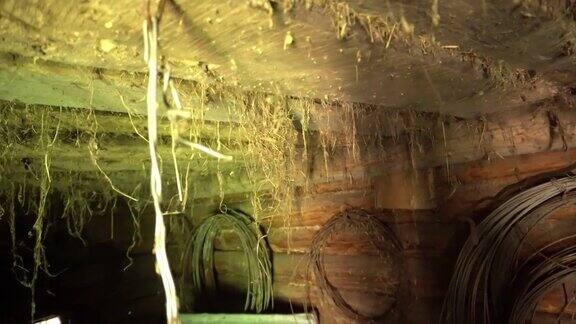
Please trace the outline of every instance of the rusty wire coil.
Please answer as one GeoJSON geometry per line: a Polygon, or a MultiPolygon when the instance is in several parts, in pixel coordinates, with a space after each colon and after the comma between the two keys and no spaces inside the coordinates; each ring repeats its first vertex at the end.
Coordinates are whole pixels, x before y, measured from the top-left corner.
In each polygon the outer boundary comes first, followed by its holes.
{"type": "Polygon", "coordinates": [[[368,321],[385,318],[389,314],[392,307],[382,314],[375,317],[362,314],[352,307],[343,297],[335,286],[328,280],[324,260],[323,250],[332,235],[340,230],[347,228],[351,228],[355,230],[369,235],[371,243],[380,251],[384,251],[392,255],[394,259],[398,261],[396,264],[400,264],[400,244],[393,232],[383,223],[365,210],[357,209],[348,209],[337,214],[324,224],[322,228],[314,235],[310,249],[310,261],[309,265],[314,275],[315,281],[322,294],[339,310],[345,315],[350,318],[364,321],[368,321]]]}
{"type": "Polygon", "coordinates": [[[216,277],[214,261],[214,242],[217,236],[224,227],[230,227],[238,237],[245,257],[246,269],[248,276],[246,283],[246,296],[244,309],[259,313],[273,307],[273,287],[272,260],[271,251],[267,241],[258,224],[254,222],[251,216],[236,210],[226,210],[205,219],[188,241],[183,254],[183,271],[182,288],[188,279],[188,275],[192,277],[193,286],[198,294],[206,293],[209,300],[215,301],[218,297],[218,287],[216,277]]]}
{"type": "MultiPolygon", "coordinates": [[[[556,287],[570,277],[574,277],[576,273],[576,247],[574,244],[576,236],[574,234],[555,241],[536,251],[518,268],[514,274],[513,286],[510,290],[512,296],[509,308],[508,319],[508,323],[524,323],[532,319],[538,303],[551,289],[556,287]],[[567,242],[571,244],[565,246],[567,242]],[[558,248],[559,244],[563,247],[558,248]]],[[[562,310],[557,315],[558,324],[567,307],[575,300],[570,301],[566,300],[562,310]]]]}
{"type": "MultiPolygon", "coordinates": [[[[504,189],[499,197],[504,199],[496,199],[495,209],[477,226],[476,230],[479,240],[468,239],[464,244],[457,261],[444,303],[441,318],[442,323],[519,323],[529,319],[540,297],[560,283],[567,275],[574,272],[564,263],[576,261],[576,250],[572,249],[562,251],[541,259],[530,257],[523,262],[519,258],[520,249],[525,242],[529,232],[542,220],[555,211],[567,205],[576,203],[576,177],[562,169],[559,173],[550,173],[536,177],[529,187],[524,186],[513,194],[509,187],[504,189]]],[[[540,250],[538,256],[543,256],[540,250]]]]}

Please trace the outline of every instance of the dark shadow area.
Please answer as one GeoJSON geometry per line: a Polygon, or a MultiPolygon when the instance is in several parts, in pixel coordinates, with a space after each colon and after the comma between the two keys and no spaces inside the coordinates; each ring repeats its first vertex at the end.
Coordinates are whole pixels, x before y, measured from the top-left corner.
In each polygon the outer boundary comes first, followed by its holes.
{"type": "MultiPolygon", "coordinates": [[[[69,235],[65,219],[61,219],[63,204],[54,197],[48,214],[44,242],[46,256],[47,272],[40,270],[35,285],[35,319],[55,315],[59,316],[63,323],[165,323],[164,298],[161,282],[155,271],[155,259],[151,251],[138,245],[131,256],[131,261],[127,258],[126,253],[128,245],[121,242],[122,235],[117,234],[117,239],[99,240],[88,240],[84,234],[85,242],[69,235]]],[[[18,205],[15,211],[15,229],[18,263],[14,267],[10,230],[6,217],[0,220],[0,288],[0,323],[31,323],[31,290],[20,283],[17,278],[29,280],[30,268],[32,270],[34,237],[31,231],[36,215],[18,205]]],[[[115,231],[132,233],[134,229],[121,219],[126,218],[125,203],[118,201],[116,208],[115,231]]],[[[110,218],[109,211],[92,216],[110,218]]],[[[152,227],[140,229],[144,231],[151,231],[152,227]]]]}

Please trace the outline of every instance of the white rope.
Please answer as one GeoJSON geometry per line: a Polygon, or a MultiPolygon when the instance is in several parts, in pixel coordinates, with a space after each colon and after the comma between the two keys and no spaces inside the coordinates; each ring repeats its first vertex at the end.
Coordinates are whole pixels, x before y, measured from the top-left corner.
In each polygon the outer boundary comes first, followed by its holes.
{"type": "Polygon", "coordinates": [[[218,152],[200,144],[191,142],[181,138],[180,137],[179,142],[192,148],[200,151],[204,153],[220,160],[228,161],[232,161],[233,157],[231,156],[222,154],[218,152]]]}
{"type": "Polygon", "coordinates": [[[155,214],[155,233],[154,252],[156,257],[157,269],[161,277],[166,298],[166,314],[168,324],[179,323],[178,312],[178,303],[176,291],[165,248],[165,242],[166,230],[160,205],[162,197],[162,193],[161,176],[156,153],[157,135],[157,79],[158,75],[157,62],[157,19],[153,17],[150,19],[152,26],[148,26],[149,20],[145,21],[143,31],[146,32],[144,38],[145,60],[147,57],[148,73],[147,104],[148,136],[148,141],[151,161],[150,178],[150,182],[151,192],[153,199],[155,214]]]}
{"type": "MultiPolygon", "coordinates": [[[[158,21],[156,17],[147,17],[143,24],[144,54],[144,59],[148,67],[147,108],[148,132],[148,140],[151,164],[150,173],[150,186],[153,199],[155,214],[155,230],[154,253],[156,257],[157,269],[161,277],[166,298],[166,315],[168,324],[179,323],[178,310],[178,299],[165,247],[166,231],[161,207],[162,193],[161,175],[156,150],[158,136],[157,131],[158,91],[158,21]]],[[[178,167],[175,152],[176,144],[181,143],[218,159],[228,161],[233,160],[232,156],[227,156],[202,145],[185,140],[180,138],[176,122],[176,117],[190,118],[191,114],[185,117],[186,113],[182,109],[182,104],[170,77],[169,68],[163,70],[162,92],[165,96],[169,89],[176,108],[168,110],[168,116],[171,122],[172,144],[172,152],[177,180],[179,199],[182,203],[184,198],[182,192],[178,167]]]]}
{"type": "MultiPolygon", "coordinates": [[[[171,109],[166,112],[167,115],[172,124],[172,125],[177,122],[178,118],[187,119],[193,119],[192,112],[182,109],[182,105],[177,92],[171,80],[164,83],[166,91],[169,85],[171,93],[176,109],[171,109]]],[[[192,142],[184,139],[180,137],[178,133],[173,134],[173,139],[180,143],[202,152],[220,160],[228,161],[232,161],[233,157],[229,155],[225,155],[205,146],[201,144],[192,142]]]]}

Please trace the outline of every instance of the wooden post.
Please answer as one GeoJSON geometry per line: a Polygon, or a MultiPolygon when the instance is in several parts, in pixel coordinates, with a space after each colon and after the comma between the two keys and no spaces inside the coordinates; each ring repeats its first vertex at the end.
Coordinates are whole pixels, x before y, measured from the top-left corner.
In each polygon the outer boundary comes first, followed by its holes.
{"type": "Polygon", "coordinates": [[[424,169],[422,170],[400,170],[392,173],[384,174],[378,177],[375,182],[376,196],[376,207],[388,209],[432,209],[436,207],[434,196],[433,183],[433,173],[431,169],[424,169]]]}

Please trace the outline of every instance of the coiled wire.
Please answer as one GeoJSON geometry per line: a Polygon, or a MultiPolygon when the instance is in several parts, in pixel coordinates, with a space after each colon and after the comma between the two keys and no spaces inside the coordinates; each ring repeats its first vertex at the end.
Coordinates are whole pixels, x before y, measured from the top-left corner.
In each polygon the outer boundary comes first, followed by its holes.
{"type": "MultiPolygon", "coordinates": [[[[345,315],[352,319],[356,319],[367,321],[375,320],[376,318],[362,314],[353,308],[342,296],[336,287],[332,284],[328,280],[324,263],[324,255],[322,251],[327,244],[331,236],[338,231],[344,228],[351,228],[359,232],[365,233],[370,236],[370,240],[379,251],[389,252],[396,261],[396,270],[399,271],[398,267],[400,263],[399,256],[400,244],[393,232],[387,226],[365,210],[359,209],[349,209],[335,215],[328,221],[323,226],[314,236],[310,250],[310,265],[317,285],[324,296],[345,315]]],[[[378,316],[378,320],[384,318],[389,312],[389,310],[378,316]]]]}
{"type": "Polygon", "coordinates": [[[271,253],[267,242],[259,226],[249,216],[239,211],[229,210],[228,211],[211,216],[204,220],[187,243],[183,256],[183,276],[188,276],[191,272],[193,286],[198,294],[206,293],[209,299],[213,300],[217,293],[217,286],[214,263],[214,239],[223,228],[232,228],[239,238],[246,262],[246,269],[248,273],[248,278],[246,282],[246,297],[244,309],[259,313],[273,306],[273,286],[271,253]]]}
{"type": "MultiPolygon", "coordinates": [[[[559,275],[550,277],[551,281],[540,276],[539,267],[550,269],[550,265],[539,264],[534,265],[523,263],[521,267],[516,266],[519,262],[519,251],[529,232],[545,217],[563,206],[576,203],[576,177],[571,175],[558,179],[551,179],[511,196],[509,189],[504,190],[506,200],[490,213],[476,228],[478,240],[468,239],[462,248],[456,263],[453,275],[448,288],[441,315],[441,323],[519,323],[527,319],[538,300],[534,297],[541,297],[544,291],[550,290],[563,277],[559,275]],[[514,294],[510,292],[511,287],[527,293],[514,294]],[[531,274],[535,277],[518,276],[519,272],[531,274]],[[527,265],[535,267],[533,271],[526,271],[527,265]],[[527,232],[519,232],[519,228],[528,228],[527,232]]],[[[567,260],[563,259],[552,264],[559,264],[567,260]]],[[[561,259],[562,255],[552,256],[561,259]]],[[[564,252],[572,254],[572,250],[564,252]]],[[[537,181],[542,182],[542,176],[537,181]]]]}

